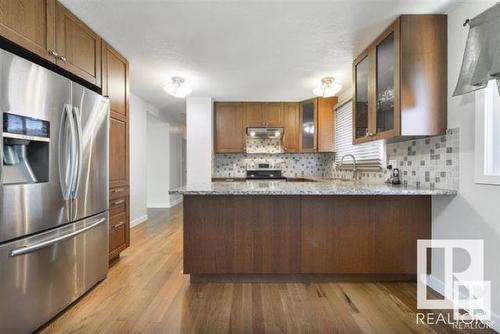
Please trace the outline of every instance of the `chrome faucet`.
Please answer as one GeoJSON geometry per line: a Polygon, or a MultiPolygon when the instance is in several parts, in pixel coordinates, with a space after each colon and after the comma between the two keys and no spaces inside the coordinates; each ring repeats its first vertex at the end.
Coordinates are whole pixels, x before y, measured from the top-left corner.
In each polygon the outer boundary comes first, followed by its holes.
{"type": "Polygon", "coordinates": [[[353,180],[357,180],[357,165],[355,156],[352,154],[346,154],[342,156],[341,161],[340,167],[344,166],[343,165],[344,159],[346,157],[351,157],[353,161],[353,180]]]}

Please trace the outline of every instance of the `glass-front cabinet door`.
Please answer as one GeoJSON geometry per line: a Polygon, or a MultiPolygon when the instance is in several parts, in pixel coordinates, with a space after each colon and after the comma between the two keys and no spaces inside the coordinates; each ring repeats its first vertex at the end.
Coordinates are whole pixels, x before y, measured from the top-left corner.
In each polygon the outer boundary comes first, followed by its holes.
{"type": "Polygon", "coordinates": [[[354,101],[353,108],[354,106],[353,120],[354,124],[353,129],[354,133],[353,136],[355,142],[369,135],[369,60],[368,53],[360,56],[354,65],[354,101]]]}
{"type": "Polygon", "coordinates": [[[399,21],[396,21],[378,40],[373,50],[375,61],[375,139],[383,139],[392,137],[398,135],[399,127],[399,77],[400,73],[399,68],[399,21]]]}
{"type": "Polygon", "coordinates": [[[300,144],[301,152],[315,152],[317,149],[317,99],[313,99],[311,100],[305,101],[300,104],[300,129],[301,133],[300,138],[300,144]]]}
{"type": "Polygon", "coordinates": [[[395,98],[395,64],[394,47],[395,49],[394,33],[392,32],[379,44],[376,47],[376,133],[378,134],[395,129],[394,128],[395,98]]]}

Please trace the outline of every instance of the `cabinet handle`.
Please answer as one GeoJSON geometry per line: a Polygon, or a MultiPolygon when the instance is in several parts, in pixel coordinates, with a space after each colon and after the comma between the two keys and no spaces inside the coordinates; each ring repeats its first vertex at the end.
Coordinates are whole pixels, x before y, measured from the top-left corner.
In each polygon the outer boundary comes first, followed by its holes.
{"type": "Polygon", "coordinates": [[[123,199],[119,200],[118,200],[114,202],[113,201],[113,205],[119,205],[125,202],[125,200],[123,199]]]}
{"type": "Polygon", "coordinates": [[[59,54],[54,50],[49,50],[48,53],[53,56],[57,58],[59,58],[59,54]]]}
{"type": "Polygon", "coordinates": [[[115,188],[117,189],[113,189],[112,192],[115,193],[121,192],[125,190],[125,188],[115,188]]]}
{"type": "Polygon", "coordinates": [[[123,221],[120,222],[112,227],[113,230],[115,230],[119,228],[120,227],[126,223],[123,221]]]}

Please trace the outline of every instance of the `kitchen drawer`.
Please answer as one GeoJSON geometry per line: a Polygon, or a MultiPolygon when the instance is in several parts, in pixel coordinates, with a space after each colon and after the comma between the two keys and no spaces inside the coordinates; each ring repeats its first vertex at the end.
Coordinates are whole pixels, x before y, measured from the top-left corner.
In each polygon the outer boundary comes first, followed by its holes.
{"type": "Polygon", "coordinates": [[[109,197],[110,201],[113,200],[120,198],[127,197],[129,193],[129,187],[127,186],[118,186],[120,187],[116,187],[110,188],[109,193],[109,197]]]}
{"type": "Polygon", "coordinates": [[[128,214],[129,198],[128,196],[120,198],[110,200],[109,205],[109,212],[110,216],[115,216],[121,214],[128,214]]]}
{"type": "Polygon", "coordinates": [[[116,250],[125,247],[127,243],[128,215],[122,214],[110,218],[109,231],[109,252],[111,253],[116,250]]]}

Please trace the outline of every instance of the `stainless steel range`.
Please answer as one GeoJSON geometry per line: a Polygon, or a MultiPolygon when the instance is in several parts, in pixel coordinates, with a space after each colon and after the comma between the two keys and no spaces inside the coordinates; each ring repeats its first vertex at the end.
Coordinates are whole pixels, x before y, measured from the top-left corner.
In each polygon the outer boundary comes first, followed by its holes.
{"type": "Polygon", "coordinates": [[[0,194],[0,331],[7,333],[27,333],[36,330],[106,276],[108,268],[108,157],[109,105],[108,99],[40,66],[0,49],[0,116],[3,124],[0,154],[2,154],[0,194]]]}
{"type": "Polygon", "coordinates": [[[246,173],[246,180],[274,180],[276,181],[281,180],[286,181],[286,177],[283,176],[281,170],[278,166],[274,166],[268,163],[258,163],[255,165],[247,166],[246,173]]]}

